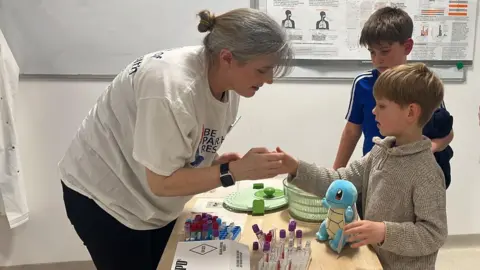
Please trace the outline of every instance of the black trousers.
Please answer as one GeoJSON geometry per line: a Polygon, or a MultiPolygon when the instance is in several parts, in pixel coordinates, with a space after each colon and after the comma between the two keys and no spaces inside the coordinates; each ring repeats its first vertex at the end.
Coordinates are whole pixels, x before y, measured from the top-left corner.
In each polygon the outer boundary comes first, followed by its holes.
{"type": "Polygon", "coordinates": [[[74,228],[88,250],[97,269],[102,270],[153,270],[157,268],[162,255],[176,221],[170,223],[164,227],[152,230],[134,230],[127,227],[122,224],[102,209],[92,200],[84,196],[69,188],[62,181],[63,195],[67,215],[74,228]]]}

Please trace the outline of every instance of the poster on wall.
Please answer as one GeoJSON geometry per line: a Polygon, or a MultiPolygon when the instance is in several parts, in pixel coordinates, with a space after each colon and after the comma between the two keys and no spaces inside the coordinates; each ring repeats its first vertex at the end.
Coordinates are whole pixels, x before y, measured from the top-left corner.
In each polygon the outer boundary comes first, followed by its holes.
{"type": "Polygon", "coordinates": [[[357,60],[369,60],[368,50],[359,45],[360,32],[365,22],[374,11],[385,6],[392,6],[404,9],[411,17],[414,23],[413,38],[415,44],[412,52],[409,56],[409,60],[473,60],[476,19],[478,0],[266,0],[266,12],[274,18],[285,28],[288,33],[290,41],[294,44],[296,59],[357,60]]]}

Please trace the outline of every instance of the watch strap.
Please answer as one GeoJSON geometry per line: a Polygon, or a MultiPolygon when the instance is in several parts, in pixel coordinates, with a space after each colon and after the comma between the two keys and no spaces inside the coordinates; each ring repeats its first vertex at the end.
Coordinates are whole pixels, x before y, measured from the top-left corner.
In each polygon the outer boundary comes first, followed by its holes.
{"type": "Polygon", "coordinates": [[[235,183],[233,176],[229,170],[229,163],[224,163],[220,165],[220,180],[223,187],[228,187],[234,185],[235,183]]]}

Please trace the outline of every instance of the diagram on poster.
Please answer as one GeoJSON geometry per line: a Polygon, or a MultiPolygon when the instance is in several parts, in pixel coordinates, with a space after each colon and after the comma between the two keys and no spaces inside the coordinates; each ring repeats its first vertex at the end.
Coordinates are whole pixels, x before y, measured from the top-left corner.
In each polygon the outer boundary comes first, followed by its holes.
{"type": "Polygon", "coordinates": [[[478,0],[266,0],[266,12],[278,21],[286,30],[295,49],[296,59],[358,60],[369,60],[368,50],[359,45],[359,39],[362,27],[371,14],[378,9],[387,6],[392,6],[404,9],[411,17],[414,23],[413,38],[415,44],[412,52],[409,56],[409,60],[473,60],[476,19],[478,0]]]}

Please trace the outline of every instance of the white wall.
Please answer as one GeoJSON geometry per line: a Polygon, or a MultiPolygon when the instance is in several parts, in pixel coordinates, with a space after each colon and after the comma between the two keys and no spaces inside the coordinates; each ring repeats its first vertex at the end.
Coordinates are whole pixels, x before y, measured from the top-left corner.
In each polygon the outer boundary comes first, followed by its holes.
{"type": "MultiPolygon", "coordinates": [[[[30,221],[18,228],[10,231],[5,220],[0,217],[0,266],[89,259],[88,254],[65,216],[60,184],[56,169],[56,165],[81,121],[107,84],[102,82],[21,81],[17,104],[17,122],[21,154],[30,210],[30,221]]],[[[264,87],[253,99],[243,100],[241,108],[242,119],[225,142],[222,151],[238,151],[243,153],[252,147],[265,146],[273,148],[278,145],[301,158],[326,166],[332,166],[343,125],[350,91],[350,83],[277,83],[264,87]]],[[[475,207],[477,192],[480,188],[480,147],[478,143],[479,133],[477,110],[480,100],[480,57],[478,52],[474,64],[477,68],[475,77],[473,69],[468,72],[468,82],[464,84],[447,84],[446,105],[454,117],[455,138],[452,144],[455,154],[452,163],[452,184],[448,191],[449,234],[480,234],[480,218],[475,207]]],[[[480,44],[480,34],[477,33],[476,44],[480,44]]],[[[360,143],[355,156],[360,157],[360,143]]]]}

